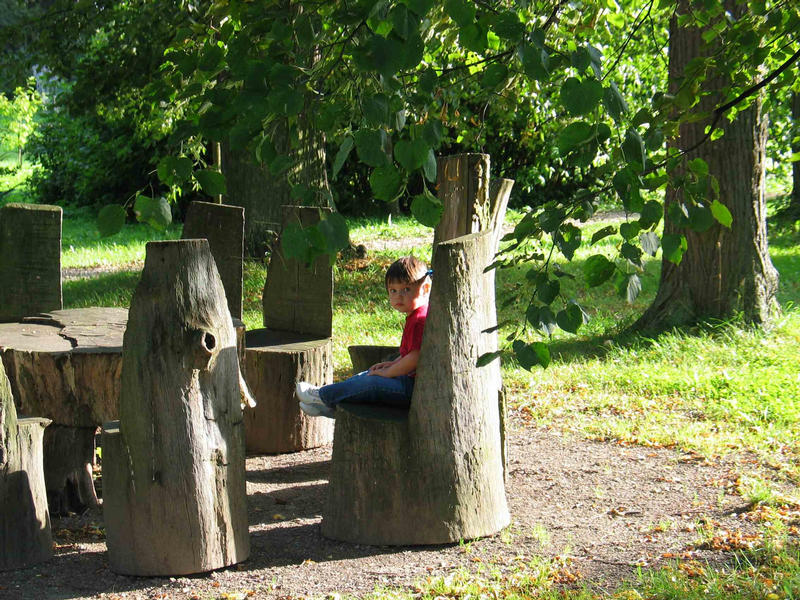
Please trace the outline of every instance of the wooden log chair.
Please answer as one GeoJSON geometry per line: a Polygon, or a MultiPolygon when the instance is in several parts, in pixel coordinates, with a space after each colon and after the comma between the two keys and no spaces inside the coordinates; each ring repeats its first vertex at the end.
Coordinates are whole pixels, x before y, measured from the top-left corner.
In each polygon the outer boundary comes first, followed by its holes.
{"type": "Polygon", "coordinates": [[[10,386],[3,367],[0,362],[0,571],[24,568],[48,559],[52,556],[52,541],[44,478],[42,449],[43,431],[51,421],[43,418],[18,418],[10,386]]]}
{"type": "MultiPolygon", "coordinates": [[[[489,157],[485,155],[463,155],[439,159],[439,191],[446,210],[460,217],[445,220],[436,233],[433,256],[434,283],[410,410],[354,404],[338,404],[328,498],[323,515],[322,532],[326,537],[350,542],[378,545],[440,544],[495,534],[510,522],[504,487],[504,455],[501,425],[501,385],[499,360],[478,368],[478,357],[497,348],[494,271],[483,271],[493,261],[512,181],[489,185],[489,157]]],[[[358,370],[388,351],[380,347],[372,358],[364,346],[355,353],[365,361],[353,367],[358,370]]]]}
{"type": "Polygon", "coordinates": [[[148,243],[143,274],[133,296],[123,344],[120,420],[103,425],[103,507],[110,564],[115,573],[174,576],[208,571],[243,561],[250,555],[246,506],[244,436],[236,337],[219,274],[205,239],[148,243]]]}
{"type": "MultiPolygon", "coordinates": [[[[280,248],[275,248],[270,258],[263,295],[263,320],[265,328],[246,332],[245,378],[256,403],[255,407],[245,409],[246,448],[249,454],[264,454],[293,452],[325,445],[333,439],[333,424],[332,420],[309,417],[301,411],[295,394],[295,385],[299,380],[322,386],[333,382],[332,341],[332,310],[333,272],[327,255],[320,257],[309,267],[297,260],[286,258],[280,248]]],[[[295,223],[306,228],[319,222],[321,213],[330,212],[328,208],[283,206],[283,228],[295,223]]]]}

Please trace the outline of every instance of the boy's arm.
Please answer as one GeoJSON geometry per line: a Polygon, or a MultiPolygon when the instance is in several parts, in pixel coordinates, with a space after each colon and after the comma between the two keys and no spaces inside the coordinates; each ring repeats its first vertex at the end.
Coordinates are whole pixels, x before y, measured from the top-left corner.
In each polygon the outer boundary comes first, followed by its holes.
{"type": "Polygon", "coordinates": [[[382,368],[371,370],[368,374],[391,378],[409,374],[417,368],[420,350],[413,350],[404,356],[390,363],[382,368]]]}

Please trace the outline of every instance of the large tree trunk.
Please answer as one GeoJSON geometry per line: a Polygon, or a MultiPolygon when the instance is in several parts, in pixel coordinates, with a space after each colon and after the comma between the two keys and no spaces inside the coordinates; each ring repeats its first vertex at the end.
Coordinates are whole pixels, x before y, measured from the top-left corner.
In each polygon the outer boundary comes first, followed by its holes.
{"type": "Polygon", "coordinates": [[[42,433],[50,420],[39,418],[18,419],[9,383],[3,367],[0,362],[0,571],[27,567],[47,559],[52,555],[52,540],[42,466],[42,433]]]}
{"type": "MultiPolygon", "coordinates": [[[[670,207],[683,201],[682,191],[670,188],[666,192],[664,234],[684,234],[689,246],[679,266],[663,258],[657,298],[634,326],[638,330],[655,331],[708,319],[726,319],[741,313],[748,322],[766,323],[777,308],[776,298],[778,275],[771,262],[768,252],[764,190],[764,171],[766,128],[761,99],[755,98],[750,108],[740,112],[733,123],[723,118],[724,135],[718,140],[705,142],[686,156],[680,169],[685,170],[688,161],[698,157],[706,161],[710,173],[718,178],[720,189],[720,202],[727,206],[734,218],[730,229],[717,224],[701,234],[679,226],[669,218],[670,207]]],[[[703,43],[701,29],[678,26],[674,17],[671,24],[669,78],[670,92],[675,93],[688,63],[693,58],[708,54],[712,49],[703,43]]],[[[702,139],[709,122],[705,120],[681,125],[678,138],[670,141],[670,145],[679,149],[689,149],[702,139]]],[[[717,93],[703,98],[697,108],[699,112],[712,110],[722,100],[717,93]]],[[[705,82],[709,90],[718,89],[726,83],[721,77],[712,77],[705,82]]],[[[679,13],[687,11],[687,4],[682,1],[679,13]]]]}
{"type": "MultiPolygon", "coordinates": [[[[793,185],[790,202],[788,209],[788,214],[795,219],[800,219],[800,161],[794,161],[792,164],[792,181],[793,185]]],[[[792,139],[797,141],[792,143],[792,151],[794,155],[800,153],[800,92],[793,91],[792,94],[792,139]]],[[[800,74],[800,67],[797,72],[800,74]]]]}
{"type": "Polygon", "coordinates": [[[103,477],[104,507],[110,563],[115,572],[140,575],[177,575],[208,571],[245,560],[249,553],[245,482],[243,417],[241,408],[236,337],[221,282],[206,240],[184,240],[173,242],[149,242],[143,275],[132,300],[124,341],[119,425],[105,424],[103,438],[103,477]]]}

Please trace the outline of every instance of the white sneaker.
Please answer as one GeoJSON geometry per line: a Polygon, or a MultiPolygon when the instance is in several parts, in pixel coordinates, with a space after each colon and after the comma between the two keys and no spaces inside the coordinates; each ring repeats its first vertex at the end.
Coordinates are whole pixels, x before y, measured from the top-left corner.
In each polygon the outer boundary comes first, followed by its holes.
{"type": "Polygon", "coordinates": [[[321,416],[331,418],[335,418],[335,408],[322,404],[321,406],[314,404],[310,404],[300,401],[299,406],[302,411],[310,416],[321,416]]]}
{"type": "Polygon", "coordinates": [[[317,406],[326,407],[319,394],[319,387],[306,382],[298,382],[296,385],[296,394],[300,402],[312,406],[317,406]]]}

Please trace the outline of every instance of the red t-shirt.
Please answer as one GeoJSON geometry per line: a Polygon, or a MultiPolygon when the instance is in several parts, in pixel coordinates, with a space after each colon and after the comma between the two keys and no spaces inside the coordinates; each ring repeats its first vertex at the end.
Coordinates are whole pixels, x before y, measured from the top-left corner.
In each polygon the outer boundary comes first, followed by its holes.
{"type": "Polygon", "coordinates": [[[400,346],[400,355],[404,356],[415,350],[420,350],[422,341],[423,333],[427,315],[428,304],[419,307],[407,315],[400,346]]]}

